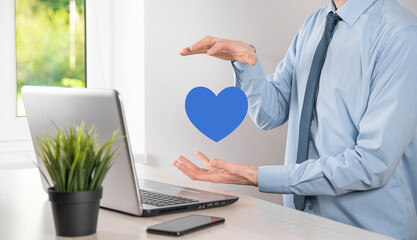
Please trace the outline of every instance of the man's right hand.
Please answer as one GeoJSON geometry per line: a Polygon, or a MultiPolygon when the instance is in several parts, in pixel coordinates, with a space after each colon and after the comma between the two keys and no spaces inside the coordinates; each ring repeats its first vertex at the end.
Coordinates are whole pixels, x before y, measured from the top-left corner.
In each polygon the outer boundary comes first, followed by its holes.
{"type": "Polygon", "coordinates": [[[252,66],[256,64],[257,59],[256,55],[255,50],[252,46],[242,41],[231,40],[218,38],[210,36],[206,36],[194,44],[181,50],[180,53],[181,56],[185,56],[197,54],[206,54],[210,56],[216,57],[223,60],[232,61],[237,61],[242,63],[246,63],[252,66]]]}

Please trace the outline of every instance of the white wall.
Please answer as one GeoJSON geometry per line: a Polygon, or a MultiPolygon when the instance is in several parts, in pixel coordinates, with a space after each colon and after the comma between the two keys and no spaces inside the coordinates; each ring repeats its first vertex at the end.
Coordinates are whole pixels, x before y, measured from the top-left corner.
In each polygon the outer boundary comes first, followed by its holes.
{"type": "MultiPolygon", "coordinates": [[[[190,90],[197,86],[205,86],[213,90],[216,94],[226,87],[233,85],[233,74],[230,63],[204,56],[180,57],[178,53],[180,49],[193,43],[206,35],[242,40],[255,45],[266,74],[272,73],[284,55],[293,37],[308,15],[316,9],[330,2],[326,0],[264,0],[260,1],[246,0],[212,0],[208,1],[196,0],[146,0],[145,5],[145,62],[146,96],[146,150],[148,154],[148,162],[152,165],[178,173],[171,163],[178,155],[183,154],[196,162],[200,162],[192,153],[198,149],[212,158],[222,158],[229,161],[250,163],[258,166],[262,165],[283,164],[286,138],[286,125],[272,131],[264,131],[257,129],[248,116],[237,130],[216,144],[200,133],[189,121],[184,110],[185,97],[190,90]]],[[[282,203],[280,195],[259,193],[257,189],[252,187],[222,186],[233,190],[250,194],[277,203],[282,203]]],[[[401,2],[415,13],[417,12],[417,2],[413,0],[402,0],[401,2]]]]}
{"type": "Polygon", "coordinates": [[[135,159],[143,162],[144,142],[144,98],[144,51],[143,24],[144,20],[143,13],[143,0],[124,0],[120,1],[106,0],[86,0],[87,56],[87,87],[92,88],[113,88],[118,90],[123,97],[123,103],[130,134],[130,140],[135,159]]]}
{"type": "Polygon", "coordinates": [[[417,1],[415,0],[399,0],[397,1],[410,11],[414,14],[417,15],[417,1]]]}
{"type": "MultiPolygon", "coordinates": [[[[205,86],[213,90],[216,94],[226,87],[233,85],[233,73],[229,62],[221,61],[204,56],[180,57],[179,50],[203,37],[207,34],[226,38],[243,40],[256,46],[262,64],[266,73],[272,73],[304,20],[313,10],[327,3],[327,0],[287,0],[283,1],[271,0],[258,1],[244,0],[212,0],[208,1],[184,0],[145,0],[145,68],[146,90],[146,150],[150,164],[174,172],[179,172],[170,164],[180,154],[199,162],[192,152],[199,150],[211,157],[222,158],[229,161],[250,163],[256,165],[283,164],[286,138],[286,126],[270,131],[258,130],[248,115],[241,126],[226,138],[216,143],[201,134],[191,123],[186,116],[184,106],[187,93],[196,86],[205,86]]],[[[282,202],[280,195],[260,194],[256,188],[250,187],[224,186],[230,189],[247,193],[278,203],[282,202]]]]}

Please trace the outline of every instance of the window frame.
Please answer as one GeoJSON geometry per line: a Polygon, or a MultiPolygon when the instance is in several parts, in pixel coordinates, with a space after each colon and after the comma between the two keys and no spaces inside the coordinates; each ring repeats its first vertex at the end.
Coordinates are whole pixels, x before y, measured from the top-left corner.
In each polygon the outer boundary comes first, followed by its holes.
{"type": "Polygon", "coordinates": [[[2,74],[0,84],[0,152],[7,152],[19,150],[28,151],[32,150],[29,130],[26,118],[17,118],[17,95],[16,72],[16,59],[15,22],[15,11],[14,0],[5,0],[0,2],[0,31],[5,32],[4,36],[0,40],[0,49],[3,54],[0,54],[0,64],[2,74]],[[13,146],[9,142],[16,142],[13,146]]]}

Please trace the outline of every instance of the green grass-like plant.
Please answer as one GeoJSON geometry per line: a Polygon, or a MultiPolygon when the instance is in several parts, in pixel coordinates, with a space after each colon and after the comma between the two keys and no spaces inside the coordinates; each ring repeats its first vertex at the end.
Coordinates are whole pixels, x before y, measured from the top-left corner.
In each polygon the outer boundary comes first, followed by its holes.
{"type": "MultiPolygon", "coordinates": [[[[89,129],[85,131],[85,123],[83,120],[79,126],[70,126],[68,130],[56,126],[57,130],[57,134],[53,136],[45,132],[43,140],[37,136],[36,137],[39,149],[39,154],[53,183],[54,190],[58,192],[69,192],[88,191],[100,189],[104,178],[114,162],[115,156],[120,147],[113,152],[111,148],[112,144],[123,137],[119,136],[116,130],[109,140],[100,147],[98,145],[96,129],[94,125],[89,129]]],[[[42,174],[46,180],[45,174],[41,171],[42,174]]]]}

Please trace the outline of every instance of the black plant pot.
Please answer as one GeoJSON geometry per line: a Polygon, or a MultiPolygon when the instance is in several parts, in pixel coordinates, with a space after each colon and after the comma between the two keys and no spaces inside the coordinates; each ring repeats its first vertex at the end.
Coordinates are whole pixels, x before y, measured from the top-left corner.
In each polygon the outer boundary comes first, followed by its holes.
{"type": "Polygon", "coordinates": [[[51,202],[55,224],[56,234],[60,236],[82,236],[96,233],[100,199],[102,198],[103,189],[90,191],[72,192],[55,192],[54,188],[49,188],[48,191],[49,199],[51,202]]]}

